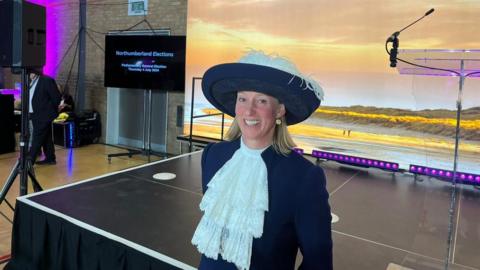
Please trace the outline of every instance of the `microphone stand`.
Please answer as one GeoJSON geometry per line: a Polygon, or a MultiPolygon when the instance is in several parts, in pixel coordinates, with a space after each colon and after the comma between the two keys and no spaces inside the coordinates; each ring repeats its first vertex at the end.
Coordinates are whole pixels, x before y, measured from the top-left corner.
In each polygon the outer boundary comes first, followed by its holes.
{"type": "Polygon", "coordinates": [[[399,36],[401,32],[415,24],[427,16],[434,12],[433,8],[428,11],[421,17],[415,21],[406,26],[400,30],[395,32],[387,39],[385,44],[388,55],[389,53],[390,59],[390,67],[396,67],[397,61],[398,60],[397,56],[398,52],[399,42],[398,36],[399,36]],[[392,42],[392,48],[389,52],[387,47],[388,42],[392,42]]]}
{"type": "Polygon", "coordinates": [[[423,16],[399,31],[393,33],[386,41],[385,46],[387,53],[390,57],[390,67],[396,68],[397,60],[413,66],[434,70],[449,72],[458,76],[459,78],[459,87],[458,98],[456,103],[457,107],[456,118],[455,143],[454,152],[452,188],[450,205],[449,210],[449,220],[448,229],[447,246],[446,257],[444,267],[445,270],[449,268],[451,258],[455,255],[451,249],[453,234],[453,222],[455,210],[456,198],[456,188],[457,178],[459,178],[457,171],[458,152],[460,131],[460,122],[462,106],[462,94],[465,78],[480,73],[477,71],[465,74],[464,60],[461,60],[460,71],[439,68],[416,64],[399,58],[397,58],[398,48],[399,44],[398,37],[401,32],[419,21],[425,17],[433,13],[434,9],[432,8],[423,16]],[[388,43],[392,41],[392,49],[388,52],[388,43]]]}

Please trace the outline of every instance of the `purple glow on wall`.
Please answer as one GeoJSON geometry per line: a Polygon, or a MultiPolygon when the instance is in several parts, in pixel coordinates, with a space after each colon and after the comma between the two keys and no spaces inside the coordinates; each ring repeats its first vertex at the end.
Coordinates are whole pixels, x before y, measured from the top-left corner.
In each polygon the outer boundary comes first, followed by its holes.
{"type": "Polygon", "coordinates": [[[71,23],[60,19],[68,17],[60,17],[63,13],[67,11],[67,6],[54,5],[48,2],[55,2],[57,1],[37,0],[29,0],[28,2],[46,7],[46,13],[47,19],[46,25],[47,29],[46,54],[46,63],[43,70],[45,74],[50,75],[48,76],[56,77],[58,70],[55,69],[59,62],[61,57],[61,49],[64,48],[64,39],[65,35],[63,30],[68,28],[66,24],[71,23]]]}
{"type": "Polygon", "coordinates": [[[18,89],[2,89],[0,93],[4,95],[14,95],[14,99],[16,100],[20,100],[21,96],[21,91],[18,89]]]}

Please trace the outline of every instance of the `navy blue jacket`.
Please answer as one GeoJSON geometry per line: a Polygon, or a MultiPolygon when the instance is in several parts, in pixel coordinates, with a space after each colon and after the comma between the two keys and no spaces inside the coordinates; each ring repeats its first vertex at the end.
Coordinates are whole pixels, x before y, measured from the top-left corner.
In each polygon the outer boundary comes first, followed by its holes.
{"type": "MultiPolygon", "coordinates": [[[[297,251],[299,247],[303,256],[303,260],[299,269],[306,270],[333,270],[332,258],[331,215],[326,187],[326,180],[323,170],[293,151],[287,156],[280,155],[270,146],[262,154],[268,173],[269,209],[265,214],[263,235],[253,242],[250,270],[290,270],[294,269],[297,251]]],[[[240,146],[240,139],[229,142],[223,142],[209,145],[204,149],[202,157],[202,184],[203,192],[206,191],[208,183],[219,169],[229,160],[240,146]]],[[[202,256],[199,268],[201,270],[236,270],[235,265],[224,261],[219,255],[219,260],[214,260],[202,256]]]]}
{"type": "Polygon", "coordinates": [[[58,115],[58,107],[61,101],[61,95],[59,90],[54,79],[45,75],[41,75],[38,80],[32,100],[33,114],[30,118],[34,121],[41,122],[50,122],[54,120],[58,115]]]}

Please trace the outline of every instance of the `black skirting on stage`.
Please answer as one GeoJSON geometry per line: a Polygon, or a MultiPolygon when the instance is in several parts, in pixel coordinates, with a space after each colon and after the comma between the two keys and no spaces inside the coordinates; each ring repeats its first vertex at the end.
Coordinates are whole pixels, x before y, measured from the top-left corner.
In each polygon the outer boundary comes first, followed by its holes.
{"type": "Polygon", "coordinates": [[[131,270],[144,269],[195,269],[200,259],[200,255],[190,241],[201,214],[198,205],[202,197],[200,179],[200,153],[194,153],[100,177],[52,190],[37,193],[18,198],[15,213],[12,240],[12,258],[5,269],[9,270],[32,269],[56,269],[60,270],[79,269],[95,270],[100,269],[110,270],[115,269],[131,270]],[[177,177],[173,180],[160,182],[151,177],[158,172],[168,172],[175,173],[177,177]]]}
{"type": "Polygon", "coordinates": [[[6,270],[27,269],[56,269],[60,270],[73,269],[181,269],[172,265],[145,254],[128,246],[68,222],[59,217],[29,206],[19,200],[16,208],[12,248],[12,261],[7,265],[6,270]]]}

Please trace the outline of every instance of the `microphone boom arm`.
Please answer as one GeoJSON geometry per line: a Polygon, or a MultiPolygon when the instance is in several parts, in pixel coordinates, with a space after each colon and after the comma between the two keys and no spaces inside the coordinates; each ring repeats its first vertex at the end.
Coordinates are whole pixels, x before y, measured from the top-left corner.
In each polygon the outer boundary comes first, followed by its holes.
{"type": "Polygon", "coordinates": [[[398,37],[402,31],[403,31],[416,23],[424,18],[434,12],[433,8],[428,11],[421,17],[400,30],[395,32],[387,39],[385,44],[388,55],[389,54],[390,66],[391,67],[396,67],[397,62],[397,58],[399,43],[398,37]],[[387,46],[388,42],[392,42],[392,48],[389,52],[387,46]]]}
{"type": "Polygon", "coordinates": [[[393,33],[387,40],[387,42],[393,42],[394,39],[399,36],[401,32],[413,25],[417,23],[417,22],[421,20],[425,17],[429,15],[434,12],[434,8],[433,8],[428,11],[421,17],[400,30],[393,33]]]}

